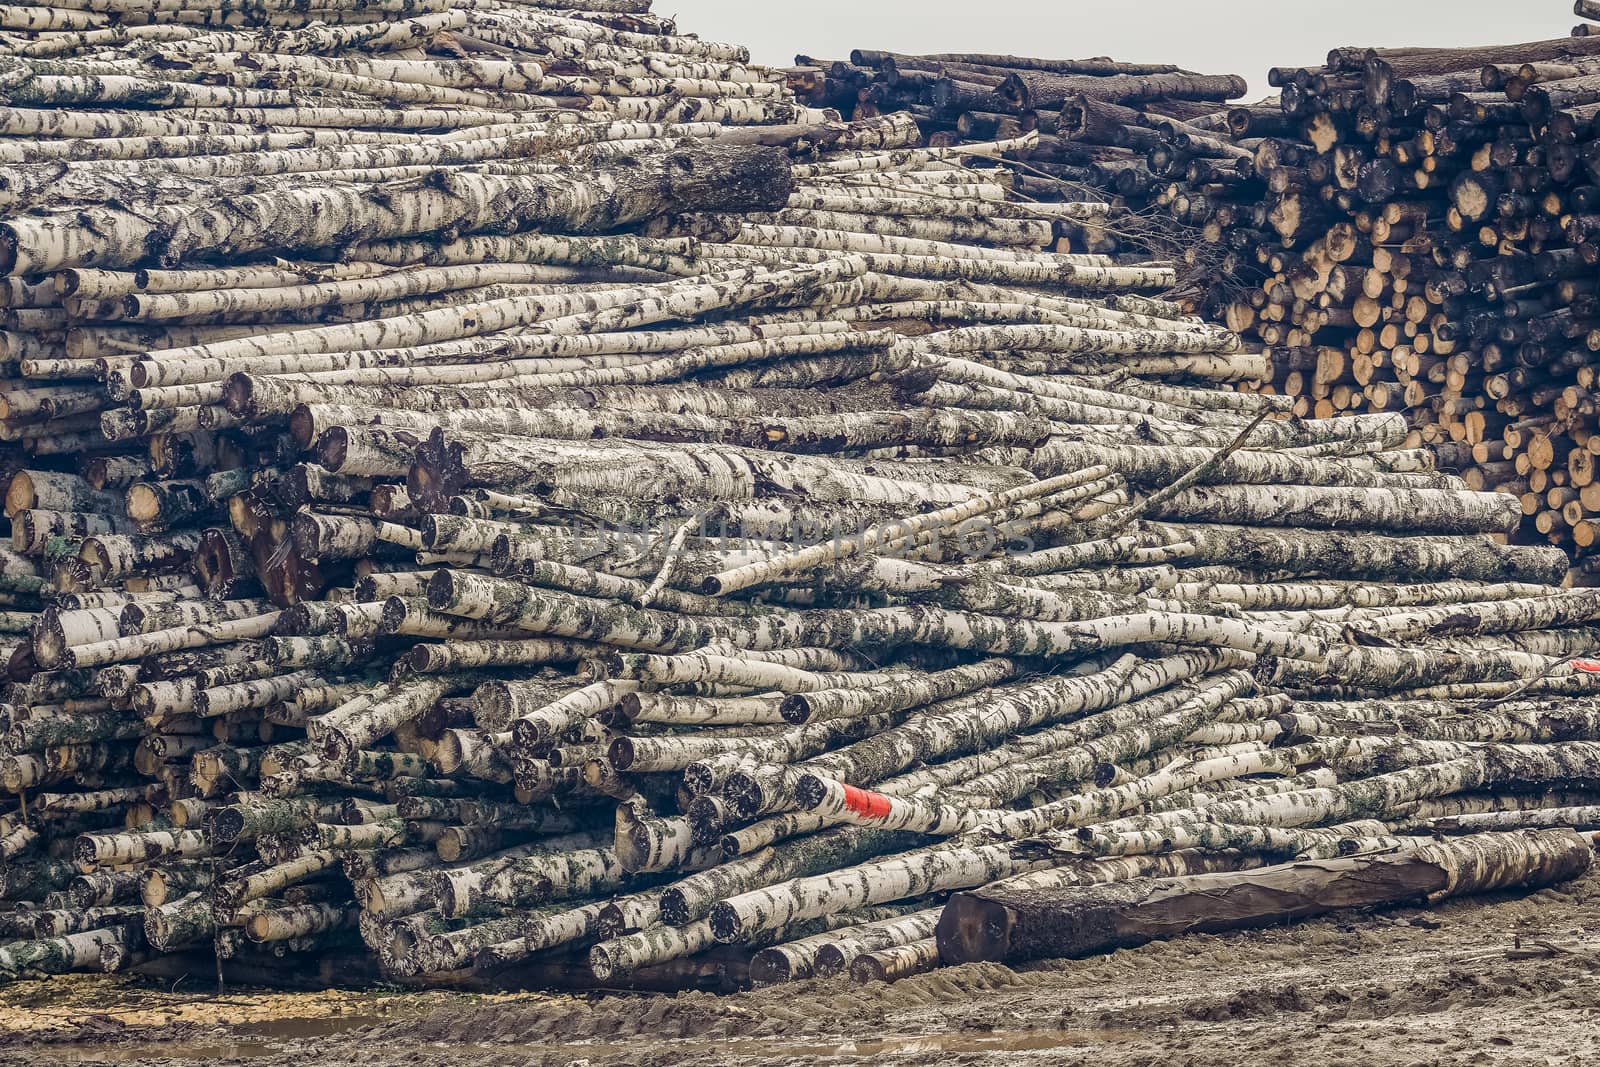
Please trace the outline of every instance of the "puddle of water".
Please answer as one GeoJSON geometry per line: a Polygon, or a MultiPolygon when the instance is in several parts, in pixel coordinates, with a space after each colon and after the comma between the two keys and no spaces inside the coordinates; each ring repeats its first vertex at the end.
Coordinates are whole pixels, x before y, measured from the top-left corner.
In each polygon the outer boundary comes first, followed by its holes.
{"type": "Polygon", "coordinates": [[[252,1022],[234,1028],[234,1032],[244,1041],[264,1041],[328,1037],[365,1026],[394,1021],[392,1016],[364,1015],[341,1015],[310,1018],[289,1018],[252,1022]]]}

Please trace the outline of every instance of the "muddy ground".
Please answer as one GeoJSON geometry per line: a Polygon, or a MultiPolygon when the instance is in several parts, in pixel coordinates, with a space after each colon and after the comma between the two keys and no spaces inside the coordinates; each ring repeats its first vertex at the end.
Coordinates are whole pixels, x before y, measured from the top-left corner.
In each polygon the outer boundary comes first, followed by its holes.
{"type": "Polygon", "coordinates": [[[1577,883],[1546,891],[1304,923],[1294,927],[1156,944],[1095,959],[1009,968],[981,965],[944,970],[886,986],[807,982],[721,998],[705,994],[548,996],[352,991],[277,996],[232,990],[222,995],[200,974],[175,981],[66,977],[0,988],[0,1065],[237,1063],[260,1067],[569,1065],[918,1064],[982,1065],[1092,1062],[1098,1066],[1274,1063],[1283,1067],[1600,1064],[1600,870],[1577,883]]]}

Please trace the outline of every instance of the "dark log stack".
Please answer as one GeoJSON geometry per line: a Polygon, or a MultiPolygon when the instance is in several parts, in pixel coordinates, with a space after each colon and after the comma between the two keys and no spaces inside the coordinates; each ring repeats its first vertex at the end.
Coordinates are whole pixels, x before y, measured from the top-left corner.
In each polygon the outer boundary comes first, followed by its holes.
{"type": "MultiPolygon", "coordinates": [[[[0,708],[0,974],[131,967],[198,953],[253,974],[324,973],[337,961],[372,959],[389,978],[435,982],[720,985],[838,973],[889,979],[938,964],[938,913],[949,893],[1020,875],[1035,889],[1234,871],[1285,858],[1406,849],[1447,830],[1488,851],[1519,826],[1586,825],[1600,796],[1600,676],[1592,672],[1600,593],[1557,588],[1567,560],[1553,548],[1505,547],[1518,505],[1437,471],[1396,413],[1322,421],[1289,418],[1289,399],[1222,387],[1268,374],[1268,358],[1168,301],[1171,265],[1056,248],[1072,226],[1124,220],[1105,201],[1020,199],[1012,171],[982,165],[1009,146],[927,147],[904,115],[845,121],[800,104],[739,49],[681,35],[635,0],[480,2],[459,9],[401,0],[326,5],[76,0],[7,8],[4,207],[6,506],[14,547],[0,556],[9,678],[0,708]]],[[[1495,870],[1554,870],[1530,849],[1495,870]]]]}
{"type": "MultiPolygon", "coordinates": [[[[1204,129],[1227,139],[1225,102],[1243,95],[1247,87],[1242,77],[1193,74],[1170,65],[1122,63],[1106,58],[1055,60],[972,54],[909,55],[857,49],[847,62],[797,57],[789,82],[801,99],[859,120],[896,112],[914,115],[930,145],[996,141],[1016,172],[1019,191],[1037,199],[1080,199],[1087,191],[1111,193],[1138,213],[1164,188],[1171,175],[1166,160],[1149,152],[1164,143],[1155,125],[1165,121],[1192,135],[1204,129]]],[[[1140,225],[1137,213],[1113,231],[1091,226],[1073,235],[1075,249],[1115,250],[1122,241],[1134,247],[1163,244],[1164,233],[1140,225]]],[[[1225,155],[1211,166],[1228,166],[1225,155]]]]}

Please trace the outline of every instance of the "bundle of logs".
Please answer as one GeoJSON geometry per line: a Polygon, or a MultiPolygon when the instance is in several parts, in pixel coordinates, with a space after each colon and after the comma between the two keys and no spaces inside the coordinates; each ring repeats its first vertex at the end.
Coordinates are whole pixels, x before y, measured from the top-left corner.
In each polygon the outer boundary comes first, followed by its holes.
{"type": "MultiPolygon", "coordinates": [[[[1274,69],[1279,100],[1185,122],[1146,112],[1118,112],[1085,95],[1062,110],[1063,135],[1084,146],[1138,142],[1158,187],[1154,202],[1198,234],[1188,254],[1195,298],[1208,316],[1268,346],[1274,367],[1268,390],[1295,398],[1297,413],[1325,417],[1354,412],[1404,412],[1414,425],[1413,442],[1437,446],[1441,463],[1476,487],[1518,494],[1526,520],[1521,535],[1588,556],[1600,535],[1595,351],[1600,351],[1595,265],[1600,261],[1600,135],[1594,123],[1600,104],[1600,38],[1584,36],[1464,50],[1335,48],[1322,69],[1274,69]]],[[[1580,0],[1580,15],[1600,10],[1580,0]]]]}
{"type": "MultiPolygon", "coordinates": [[[[799,56],[787,75],[800,99],[860,120],[897,112],[913,115],[931,145],[1015,139],[1037,132],[1037,139],[1011,145],[1005,155],[1015,173],[1018,191],[1036,200],[1080,199],[1086,195],[1107,194],[1141,212],[1166,183],[1159,165],[1147,162],[1146,153],[1160,143],[1166,120],[1183,129],[1210,129],[1227,139],[1225,102],[1244,95],[1247,83],[1237,75],[1198,75],[1171,65],[1125,63],[1106,58],[1059,60],[975,54],[910,55],[857,49],[846,63],[799,56]],[[1083,122],[1096,122],[1098,137],[1083,137],[1083,122]],[[1094,114],[1085,119],[1086,101],[1094,114]]],[[[1150,234],[1123,226],[1121,234],[1095,230],[1085,235],[1090,247],[1114,249],[1119,238],[1135,237],[1132,244],[1148,246],[1150,234]]]]}
{"type": "MultiPolygon", "coordinates": [[[[7,513],[14,546],[0,555],[8,679],[0,716],[0,974],[210,965],[279,982],[361,970],[427,983],[721,986],[832,973],[888,979],[965,959],[1098,950],[1157,931],[1167,900],[1223,883],[1297,888],[1301,915],[1344,899],[1411,900],[1559,880],[1585,869],[1600,787],[1600,674],[1593,673],[1600,591],[1559,589],[1567,560],[1552,547],[1506,547],[1518,502],[1439,472],[1396,413],[1303,421],[1285,397],[1230,388],[1269,374],[1269,358],[1158,296],[1178,281],[1171,266],[1057,249],[1066,229],[1109,217],[1105,202],[1023,200],[995,158],[1024,144],[928,147],[905,115],[846,122],[801,106],[739,50],[680,35],[633,0],[481,2],[418,16],[405,0],[322,7],[82,0],[7,8],[5,287],[7,513]],[[1105,924],[1107,907],[1143,915],[1143,926],[1105,924]]],[[[1261,921],[1238,893],[1210,924],[1261,921]]]]}

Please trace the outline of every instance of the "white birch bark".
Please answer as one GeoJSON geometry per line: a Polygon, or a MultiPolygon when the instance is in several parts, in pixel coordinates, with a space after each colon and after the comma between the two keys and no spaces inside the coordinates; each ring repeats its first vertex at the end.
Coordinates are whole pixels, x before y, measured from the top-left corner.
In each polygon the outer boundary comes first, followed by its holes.
{"type": "Polygon", "coordinates": [[[798,980],[814,976],[827,977],[842,973],[859,955],[895,947],[931,937],[943,908],[933,907],[913,911],[909,914],[842,928],[763,950],[752,961],[752,980],[757,986],[798,980]]]}
{"type": "Polygon", "coordinates": [[[1005,845],[919,850],[822,875],[798,879],[724,899],[714,907],[709,920],[716,940],[727,943],[744,941],[764,931],[778,930],[791,923],[839,911],[986,883],[1002,877],[1053,866],[1055,861],[1016,859],[1005,845]]]}

